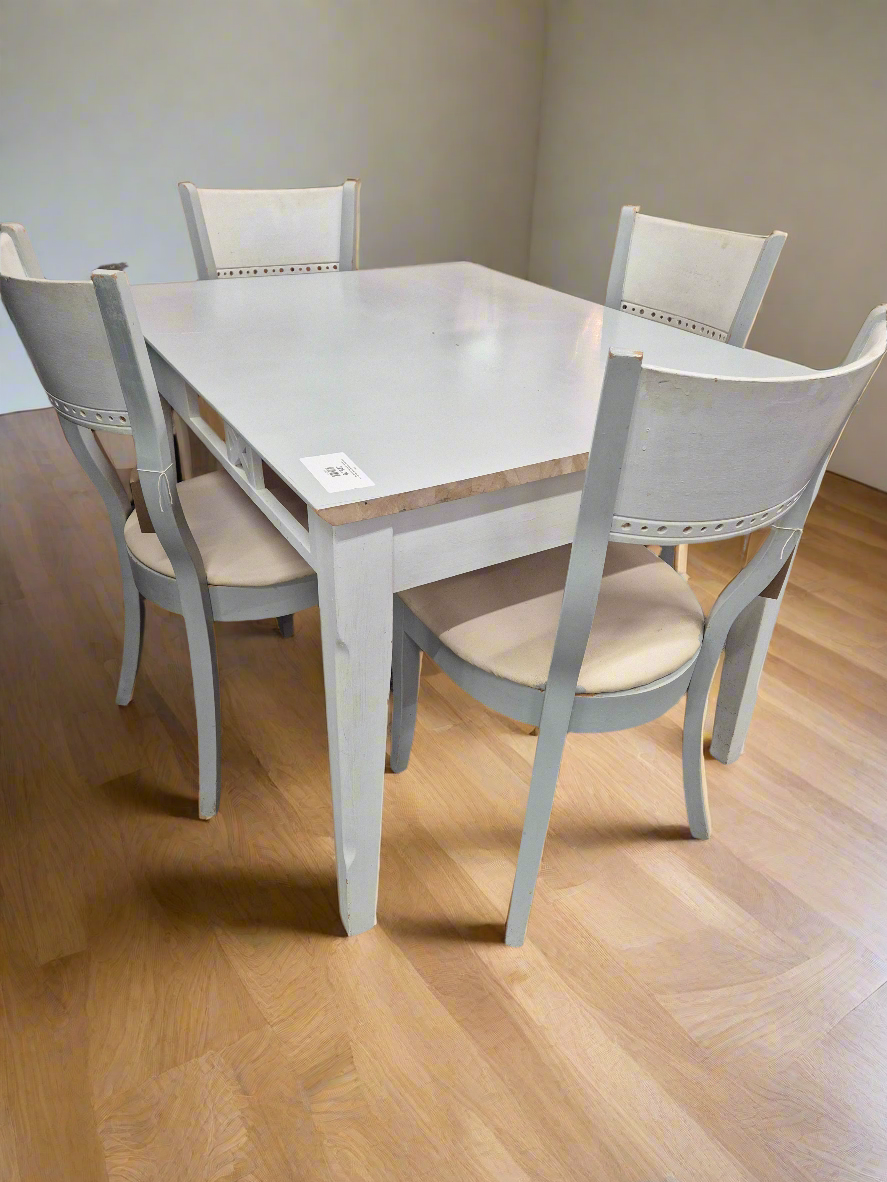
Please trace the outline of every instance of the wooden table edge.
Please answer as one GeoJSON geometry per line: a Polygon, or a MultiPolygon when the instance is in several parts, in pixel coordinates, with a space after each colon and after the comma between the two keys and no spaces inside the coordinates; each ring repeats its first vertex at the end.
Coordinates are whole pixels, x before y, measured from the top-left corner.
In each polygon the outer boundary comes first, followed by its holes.
{"type": "Polygon", "coordinates": [[[318,516],[332,526],[345,525],[467,498],[487,492],[492,492],[578,471],[584,471],[587,466],[588,452],[583,452],[568,457],[543,461],[511,469],[401,493],[314,510],[318,516]]]}

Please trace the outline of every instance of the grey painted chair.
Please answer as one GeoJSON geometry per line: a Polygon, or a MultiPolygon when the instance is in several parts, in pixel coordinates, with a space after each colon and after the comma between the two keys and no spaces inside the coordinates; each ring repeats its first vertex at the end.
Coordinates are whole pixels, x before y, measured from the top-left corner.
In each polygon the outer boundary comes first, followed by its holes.
{"type": "MultiPolygon", "coordinates": [[[[58,417],[69,445],[101,495],[110,517],[120,565],[124,607],[124,650],[116,701],[123,706],[131,700],[143,625],[143,607],[134,582],[123,534],[125,522],[132,508],[127,476],[136,463],[129,418],[106,344],[100,345],[97,356],[81,355],[65,341],[66,327],[62,320],[53,325],[50,306],[40,309],[39,323],[29,326],[22,321],[13,303],[7,302],[8,282],[26,279],[40,281],[34,290],[56,291],[65,286],[45,280],[24,226],[13,223],[0,224],[0,278],[5,303],[58,417]],[[79,408],[73,421],[63,407],[75,405],[79,408]]],[[[88,325],[101,342],[102,330],[96,313],[92,320],[84,309],[90,302],[90,285],[85,281],[65,305],[72,319],[72,344],[88,325]]]]}
{"type": "Polygon", "coordinates": [[[831,452],[846,421],[887,349],[887,305],[872,311],[842,367],[798,378],[758,380],[722,379],[643,367],[641,354],[611,354],[603,386],[573,545],[399,593],[395,609],[391,770],[407,767],[416,717],[421,650],[466,691],[495,710],[540,729],[506,932],[508,944],[523,943],[567,733],[623,730],[657,718],[687,694],[684,728],[684,787],[691,834],[704,839],[710,832],[702,748],[704,713],[716,666],[734,621],[759,597],[778,597],[831,452]],[[772,526],[763,548],[722,592],[707,620],[688,586],[672,568],[640,544],[657,538],[667,545],[743,535],[766,524],[772,526]]]}
{"type": "Polygon", "coordinates": [[[180,182],[179,188],[199,279],[262,277],[284,274],[317,274],[324,271],[349,270],[358,268],[359,238],[359,180],[349,179],[343,185],[319,188],[258,190],[196,188],[191,182],[180,182]]]}
{"type": "Polygon", "coordinates": [[[193,678],[199,749],[199,816],[209,819],[218,809],[220,786],[219,690],[213,622],[291,617],[294,612],[318,602],[314,572],[225,473],[218,472],[176,483],[169,410],[159,397],[127,281],[122,272],[95,272],[92,282],[61,282],[4,273],[0,278],[3,300],[58,416],[68,442],[103,499],[111,519],[123,580],[125,612],[123,658],[117,694],[118,705],[131,701],[141,651],[145,598],[185,618],[193,678]],[[130,431],[134,434],[142,493],[154,532],[143,531],[126,490],[95,438],[95,431],[130,431]]]}
{"type": "MultiPolygon", "coordinates": [[[[759,310],[787,236],[780,230],[765,236],[721,230],[641,214],[639,207],[622,207],[606,293],[606,306],[645,318],[654,319],[679,329],[744,347],[759,310]]],[[[687,569],[687,545],[682,545],[662,555],[684,574],[687,569]]]]}

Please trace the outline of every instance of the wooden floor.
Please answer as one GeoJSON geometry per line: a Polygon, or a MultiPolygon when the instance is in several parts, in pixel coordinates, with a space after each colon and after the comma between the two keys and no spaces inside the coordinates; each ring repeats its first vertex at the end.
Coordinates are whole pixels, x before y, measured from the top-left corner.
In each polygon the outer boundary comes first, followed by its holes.
{"type": "MultiPolygon", "coordinates": [[[[115,556],[101,503],[67,449],[52,411],[0,416],[0,718],[2,722],[0,817],[0,1178],[5,1182],[282,1182],[292,1180],[482,1182],[870,1182],[887,1178],[887,495],[829,476],[800,547],[745,756],[731,767],[709,763],[715,837],[705,844],[688,840],[680,784],[680,709],[637,731],[569,739],[527,945],[512,951],[501,943],[535,738],[471,701],[426,663],[413,761],[407,774],[388,777],[378,927],[351,941],[342,936],[336,909],[318,614],[304,613],[287,641],[268,623],[218,626],[223,703],[223,805],[213,823],[196,820],[195,734],[183,623],[149,605],[144,660],[131,707],[113,705],[122,624],[115,556]]],[[[692,581],[706,605],[739,564],[736,544],[691,548],[692,581]]]]}

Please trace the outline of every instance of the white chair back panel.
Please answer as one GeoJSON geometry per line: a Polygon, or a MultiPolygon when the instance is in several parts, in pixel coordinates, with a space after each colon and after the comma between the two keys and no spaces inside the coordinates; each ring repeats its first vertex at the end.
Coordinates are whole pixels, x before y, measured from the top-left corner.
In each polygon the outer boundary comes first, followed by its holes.
{"type": "Polygon", "coordinates": [[[637,214],[632,234],[623,287],[622,303],[645,308],[646,315],[652,309],[670,315],[690,320],[698,333],[700,323],[716,330],[725,340],[767,238],[688,224],[637,214]]]}
{"type": "Polygon", "coordinates": [[[283,190],[248,190],[198,189],[210,244],[217,270],[255,270],[262,274],[265,268],[339,263],[343,189],[338,187],[283,190]]]}
{"type": "Polygon", "coordinates": [[[645,540],[693,541],[742,534],[778,518],[791,507],[830,448],[879,363],[887,343],[883,308],[878,322],[873,322],[863,355],[851,366],[802,378],[743,381],[682,374],[644,368],[617,495],[612,536],[645,540]]]}
{"type": "Polygon", "coordinates": [[[88,281],[68,282],[3,276],[0,280],[3,301],[45,390],[57,411],[81,425],[106,430],[129,430],[129,417],[92,283],[88,281]]]}

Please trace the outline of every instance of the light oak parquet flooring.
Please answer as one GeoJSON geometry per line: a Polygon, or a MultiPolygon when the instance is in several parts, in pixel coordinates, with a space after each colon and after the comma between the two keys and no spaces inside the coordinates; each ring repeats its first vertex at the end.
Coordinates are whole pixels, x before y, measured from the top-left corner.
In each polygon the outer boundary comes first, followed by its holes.
{"type": "MultiPolygon", "coordinates": [[[[114,706],[121,623],[116,557],[99,500],[69,452],[50,410],[0,417],[0,1177],[6,1182],[255,1182],[426,1179],[477,1182],[870,1182],[887,1179],[887,795],[884,790],[887,749],[887,495],[829,475],[810,519],[769,657],[747,750],[736,765],[708,764],[715,834],[706,844],[687,839],[680,781],[680,709],[636,731],[569,739],[527,945],[508,950],[501,942],[535,738],[471,701],[427,661],[411,768],[387,783],[378,927],[353,941],[343,938],[337,914],[318,613],[301,613],[292,640],[281,639],[271,621],[217,627],[222,686],[224,804],[213,823],[196,821],[195,740],[187,652],[182,621],[149,606],[144,658],[131,707],[114,706]]],[[[691,582],[706,607],[739,566],[738,544],[691,548],[691,582]]]]}

